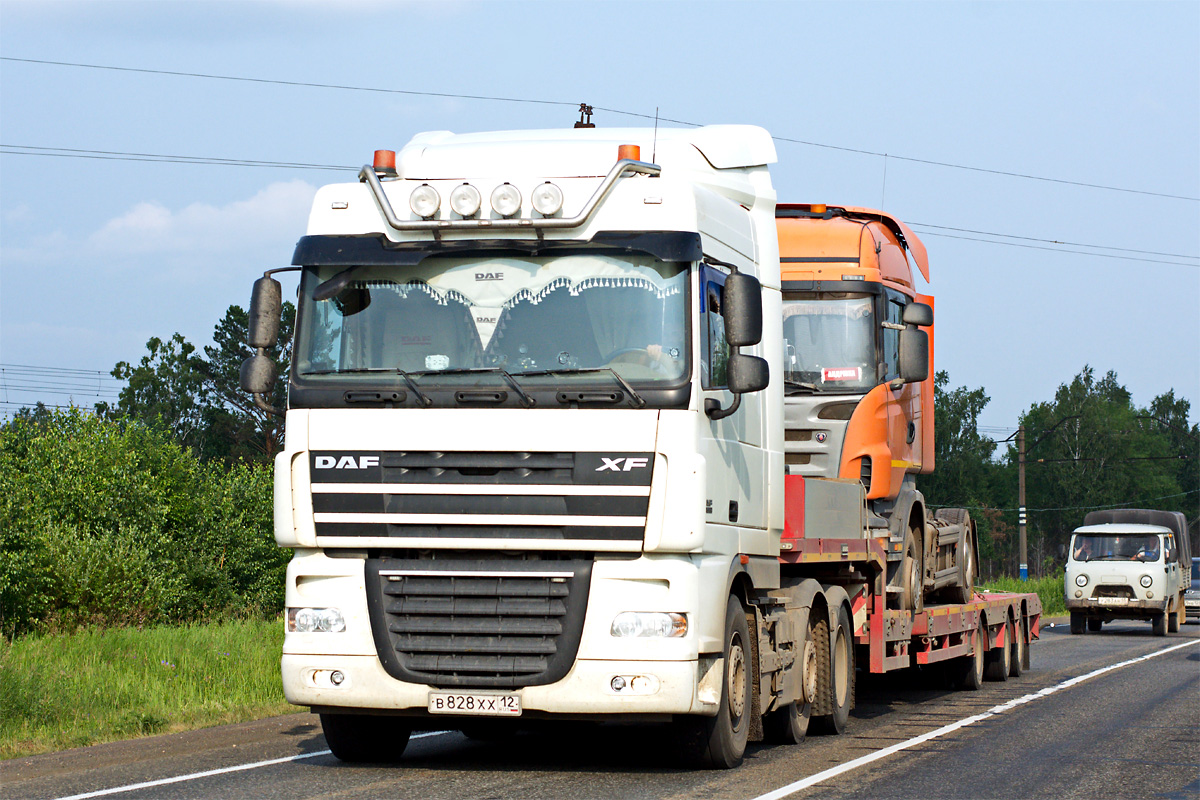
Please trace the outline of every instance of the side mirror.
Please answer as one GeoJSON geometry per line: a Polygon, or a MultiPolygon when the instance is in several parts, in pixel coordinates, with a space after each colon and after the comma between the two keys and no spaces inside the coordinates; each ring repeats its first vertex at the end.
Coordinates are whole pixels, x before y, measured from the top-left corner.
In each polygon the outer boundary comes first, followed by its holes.
{"type": "Polygon", "coordinates": [[[725,338],[731,347],[749,346],[759,343],[762,338],[762,306],[761,285],[756,278],[742,273],[733,273],[725,278],[723,315],[725,322],[725,338]]]}
{"type": "Polygon", "coordinates": [[[910,327],[900,332],[899,347],[899,376],[901,381],[905,383],[921,382],[927,379],[929,374],[929,354],[928,333],[914,327],[910,327]]]}
{"type": "Polygon", "coordinates": [[[923,303],[913,302],[905,306],[902,315],[902,322],[906,325],[913,325],[927,327],[933,324],[933,309],[928,305],[923,303]]]}
{"type": "Polygon", "coordinates": [[[239,380],[241,388],[248,393],[259,395],[264,395],[270,393],[274,386],[278,369],[274,361],[261,353],[252,356],[245,360],[241,366],[239,373],[239,380]]]}
{"type": "Polygon", "coordinates": [[[281,284],[277,281],[265,276],[254,282],[248,318],[248,345],[252,348],[270,348],[276,344],[278,337],[282,304],[281,297],[281,284]]]}
{"type": "Polygon", "coordinates": [[[764,358],[737,353],[731,355],[727,368],[727,379],[729,391],[735,394],[740,394],[761,391],[769,385],[769,368],[768,363],[764,358]]]}

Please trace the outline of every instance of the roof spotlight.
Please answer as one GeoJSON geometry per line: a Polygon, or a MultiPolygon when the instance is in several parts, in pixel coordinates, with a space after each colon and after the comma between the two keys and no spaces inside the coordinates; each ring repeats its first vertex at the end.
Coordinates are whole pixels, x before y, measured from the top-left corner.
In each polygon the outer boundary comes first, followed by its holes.
{"type": "Polygon", "coordinates": [[[435,188],[428,184],[422,184],[413,191],[410,197],[410,207],[415,214],[425,219],[433,217],[437,212],[440,205],[440,197],[435,188]]]}
{"type": "Polygon", "coordinates": [[[456,213],[465,218],[472,217],[478,213],[481,205],[481,195],[478,189],[468,183],[463,183],[453,189],[450,195],[450,207],[456,213]]]}
{"type": "Polygon", "coordinates": [[[521,193],[515,186],[506,182],[495,188],[492,193],[490,199],[491,205],[497,214],[503,217],[511,217],[519,212],[521,205],[521,193]]]}
{"type": "Polygon", "coordinates": [[[547,217],[556,213],[562,208],[563,200],[563,191],[553,183],[545,182],[534,189],[531,194],[531,202],[535,210],[547,217]]]}

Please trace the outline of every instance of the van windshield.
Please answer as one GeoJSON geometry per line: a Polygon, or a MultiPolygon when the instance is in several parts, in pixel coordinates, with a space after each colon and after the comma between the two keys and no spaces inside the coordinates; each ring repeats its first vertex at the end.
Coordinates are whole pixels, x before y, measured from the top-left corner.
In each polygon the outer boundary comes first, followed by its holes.
{"type": "Polygon", "coordinates": [[[1100,560],[1149,562],[1157,561],[1162,557],[1159,536],[1150,534],[1076,534],[1073,541],[1071,554],[1072,560],[1082,562],[1100,560]]]}

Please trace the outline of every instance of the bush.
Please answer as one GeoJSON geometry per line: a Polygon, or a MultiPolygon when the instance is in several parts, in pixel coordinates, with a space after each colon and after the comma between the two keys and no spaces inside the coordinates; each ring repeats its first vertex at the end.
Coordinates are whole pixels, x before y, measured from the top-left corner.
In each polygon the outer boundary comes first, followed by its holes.
{"type": "Polygon", "coordinates": [[[30,631],[69,630],[88,624],[119,625],[204,619],[216,614],[278,614],[288,553],[275,547],[272,532],[272,475],[269,467],[204,465],[162,430],[136,423],[105,419],[74,409],[38,419],[17,418],[0,429],[0,626],[7,637],[30,631]]]}

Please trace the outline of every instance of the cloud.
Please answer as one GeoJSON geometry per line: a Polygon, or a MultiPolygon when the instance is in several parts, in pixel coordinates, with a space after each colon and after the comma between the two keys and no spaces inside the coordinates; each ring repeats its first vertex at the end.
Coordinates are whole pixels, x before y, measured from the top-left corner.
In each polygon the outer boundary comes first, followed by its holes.
{"type": "Polygon", "coordinates": [[[214,255],[245,252],[248,248],[256,250],[264,246],[277,247],[281,241],[292,243],[300,236],[316,189],[303,180],[272,183],[249,199],[234,201],[220,207],[197,202],[176,212],[151,202],[138,203],[120,216],[110,220],[89,237],[88,243],[98,256],[127,256],[157,254],[165,256],[179,255],[209,257],[214,255]]]}

